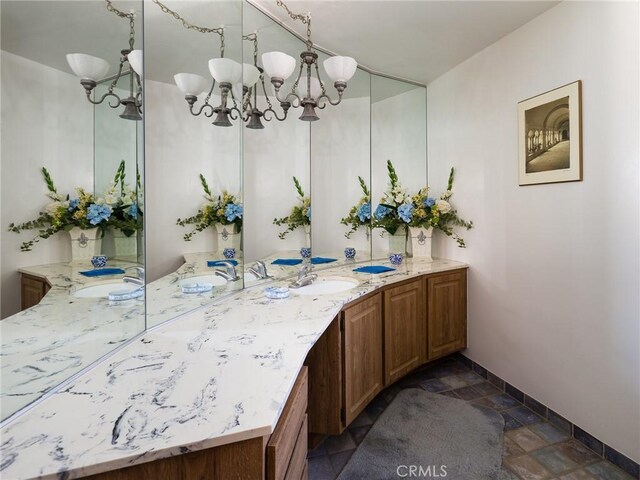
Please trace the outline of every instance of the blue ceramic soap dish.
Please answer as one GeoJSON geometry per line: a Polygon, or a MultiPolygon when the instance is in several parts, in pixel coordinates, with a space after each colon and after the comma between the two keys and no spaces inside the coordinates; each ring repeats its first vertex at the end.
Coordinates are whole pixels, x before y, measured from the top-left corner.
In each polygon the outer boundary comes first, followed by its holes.
{"type": "Polygon", "coordinates": [[[289,288],[285,287],[268,287],[264,289],[264,294],[267,298],[274,299],[283,299],[289,297],[289,288]]]}

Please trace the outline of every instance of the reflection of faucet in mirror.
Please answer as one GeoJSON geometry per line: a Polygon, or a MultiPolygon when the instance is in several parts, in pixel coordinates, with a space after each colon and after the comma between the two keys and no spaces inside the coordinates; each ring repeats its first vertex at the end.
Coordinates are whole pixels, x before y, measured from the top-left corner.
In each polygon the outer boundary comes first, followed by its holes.
{"type": "Polygon", "coordinates": [[[311,274],[311,265],[303,265],[298,272],[298,277],[296,281],[290,284],[290,288],[298,288],[312,284],[317,278],[317,274],[311,274]]]}
{"type": "Polygon", "coordinates": [[[124,270],[128,270],[132,269],[136,271],[137,275],[136,277],[130,276],[123,276],[122,281],[126,283],[131,283],[140,286],[144,286],[145,282],[145,271],[143,267],[137,266],[129,267],[124,270]]]}
{"type": "Polygon", "coordinates": [[[218,263],[225,266],[226,270],[216,269],[214,274],[223,278],[228,281],[236,281],[240,279],[240,278],[237,274],[235,266],[231,262],[224,261],[218,263]]]}
{"type": "Polygon", "coordinates": [[[258,279],[262,279],[271,278],[267,272],[267,268],[264,262],[258,259],[252,266],[248,268],[248,272],[255,276],[258,279]]]}

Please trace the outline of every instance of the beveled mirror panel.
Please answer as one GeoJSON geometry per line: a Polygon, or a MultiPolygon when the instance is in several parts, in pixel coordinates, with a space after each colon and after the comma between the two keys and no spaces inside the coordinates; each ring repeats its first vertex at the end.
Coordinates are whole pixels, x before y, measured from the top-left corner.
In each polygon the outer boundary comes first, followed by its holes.
{"type": "Polygon", "coordinates": [[[85,88],[90,87],[92,101],[99,102],[105,90],[103,82],[117,74],[122,49],[142,47],[142,1],[115,2],[125,15],[132,14],[136,27],[132,35],[130,21],[108,11],[106,1],[4,1],[0,3],[1,29],[1,136],[2,311],[0,329],[2,341],[1,416],[4,420],[145,329],[144,284],[135,268],[145,263],[140,249],[141,227],[137,210],[142,184],[138,188],[135,174],[142,159],[140,153],[142,139],[140,122],[119,117],[125,109],[118,101],[130,95],[127,62],[117,84],[108,100],[95,106],[86,99],[85,88]],[[124,226],[116,218],[127,213],[132,236],[129,257],[119,257],[106,246],[109,233],[124,226]],[[107,190],[108,179],[113,179],[123,159],[126,165],[126,195],[107,190]],[[77,52],[104,60],[85,60],[89,57],[72,57],[73,70],[65,55],[77,52]]]}

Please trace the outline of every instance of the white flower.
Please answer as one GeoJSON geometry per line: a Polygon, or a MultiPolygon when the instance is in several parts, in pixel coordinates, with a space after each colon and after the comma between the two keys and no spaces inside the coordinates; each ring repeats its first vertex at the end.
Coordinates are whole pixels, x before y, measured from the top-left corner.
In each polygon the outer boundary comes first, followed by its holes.
{"type": "Polygon", "coordinates": [[[394,198],[395,202],[399,204],[403,202],[405,198],[403,193],[397,193],[394,198]]]}
{"type": "Polygon", "coordinates": [[[48,195],[50,199],[54,200],[54,202],[61,202],[63,201],[65,197],[62,195],[58,193],[54,193],[52,192],[48,194],[48,195]]]}
{"type": "Polygon", "coordinates": [[[67,208],[68,206],[68,202],[65,202],[55,201],[53,202],[48,204],[45,208],[46,212],[52,215],[61,207],[63,207],[67,208]]]}
{"type": "Polygon", "coordinates": [[[445,214],[451,211],[452,208],[450,204],[445,200],[439,200],[435,203],[437,208],[441,213],[445,214]]]}

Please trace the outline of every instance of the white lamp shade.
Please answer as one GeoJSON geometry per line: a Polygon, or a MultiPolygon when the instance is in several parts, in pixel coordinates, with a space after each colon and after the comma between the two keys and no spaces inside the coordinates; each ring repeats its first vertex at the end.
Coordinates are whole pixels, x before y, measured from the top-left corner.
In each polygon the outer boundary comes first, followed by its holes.
{"type": "Polygon", "coordinates": [[[282,52],[273,51],[262,54],[262,61],[265,71],[269,77],[274,77],[286,80],[293,72],[297,63],[294,58],[282,52]]]}
{"type": "Polygon", "coordinates": [[[260,71],[253,65],[245,63],[243,65],[243,85],[248,88],[252,87],[258,80],[260,75],[260,71]]]}
{"type": "Polygon", "coordinates": [[[186,95],[192,95],[196,96],[203,92],[207,87],[207,80],[203,77],[199,75],[195,74],[187,73],[179,73],[174,76],[174,80],[178,88],[186,95]]]}
{"type": "Polygon", "coordinates": [[[74,74],[82,79],[87,79],[97,81],[105,77],[109,69],[109,64],[103,59],[89,55],[78,53],[66,54],[66,59],[74,74]]]}
{"type": "Polygon", "coordinates": [[[328,76],[335,82],[348,82],[354,75],[357,67],[357,63],[354,58],[342,56],[334,56],[328,58],[323,62],[324,68],[328,76]]]}
{"type": "Polygon", "coordinates": [[[138,49],[131,51],[127,56],[127,58],[131,67],[139,76],[143,77],[143,51],[138,49]]]}
{"type": "Polygon", "coordinates": [[[210,60],[208,64],[211,75],[218,83],[229,83],[233,84],[239,81],[242,75],[242,65],[236,61],[226,58],[215,58],[210,60]]]}
{"type": "MultiPolygon", "coordinates": [[[[319,80],[315,77],[310,77],[310,94],[313,99],[317,99],[322,93],[322,89],[319,80]]],[[[299,96],[303,98],[307,96],[307,77],[303,75],[300,79],[296,92],[299,96]]]]}

